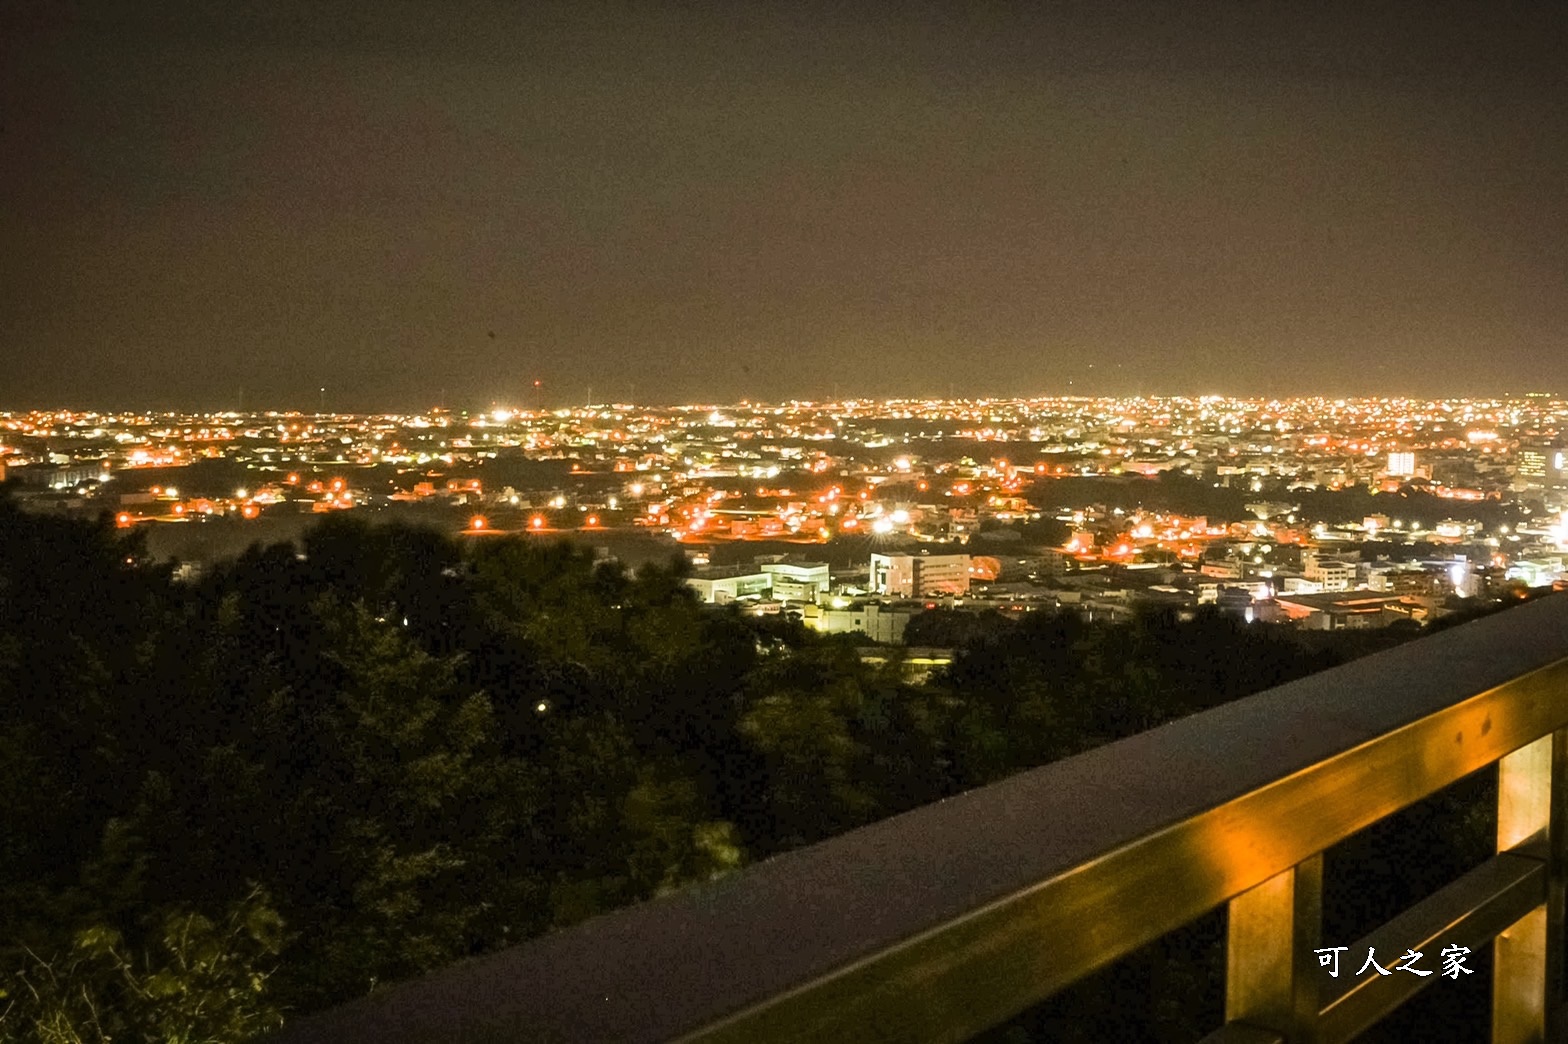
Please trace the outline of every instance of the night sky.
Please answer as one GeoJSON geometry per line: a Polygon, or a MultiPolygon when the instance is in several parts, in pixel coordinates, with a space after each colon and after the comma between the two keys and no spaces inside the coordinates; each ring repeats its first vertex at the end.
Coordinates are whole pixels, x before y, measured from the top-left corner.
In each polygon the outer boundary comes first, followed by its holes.
{"type": "Polygon", "coordinates": [[[1455,394],[1568,389],[1568,3],[1301,3],[747,5],[442,2],[0,2],[0,406],[316,407],[320,385],[331,408],[532,404],[536,378],[545,402],[770,400],[857,394],[1455,394]]]}

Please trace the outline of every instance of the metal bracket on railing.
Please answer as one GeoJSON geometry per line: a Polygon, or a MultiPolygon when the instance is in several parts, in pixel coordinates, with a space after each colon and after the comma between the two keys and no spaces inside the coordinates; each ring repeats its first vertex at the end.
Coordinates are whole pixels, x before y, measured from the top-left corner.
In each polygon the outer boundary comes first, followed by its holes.
{"type": "Polygon", "coordinates": [[[1307,1040],[1318,1014],[1317,965],[1314,952],[1320,944],[1323,858],[1321,853],[1231,899],[1228,908],[1226,1020],[1276,1032],[1293,1041],[1307,1040]]]}
{"type": "Polygon", "coordinates": [[[1545,901],[1500,933],[1494,941],[1492,1036],[1494,1044],[1523,1044],[1551,1039],[1563,1000],[1564,890],[1565,851],[1568,847],[1568,786],[1568,730],[1558,729],[1499,760],[1497,851],[1516,849],[1542,834],[1547,875],[1545,901]]]}

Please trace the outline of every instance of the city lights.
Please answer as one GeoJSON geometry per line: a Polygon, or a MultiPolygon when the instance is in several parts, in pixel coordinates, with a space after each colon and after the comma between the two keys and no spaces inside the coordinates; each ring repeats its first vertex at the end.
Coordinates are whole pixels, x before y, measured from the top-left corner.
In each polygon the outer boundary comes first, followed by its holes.
{"type": "MultiPolygon", "coordinates": [[[[1542,556],[1568,551],[1568,450],[1540,431],[1568,430],[1568,405],[1554,400],[1201,399],[1170,398],[937,400],[652,408],[617,406],[521,413],[506,407],[393,415],[230,415],[223,418],[96,415],[78,425],[67,415],[13,414],[6,436],[6,465],[20,475],[52,473],[56,484],[96,486],[105,474],[116,477],[115,525],[135,524],[139,495],[163,502],[146,520],[258,519],[264,512],[379,510],[417,504],[457,512],[454,528],[489,533],[497,512],[523,511],[522,531],[630,532],[697,546],[750,541],[811,543],[874,537],[879,547],[1012,546],[1029,562],[1044,552],[1061,557],[988,583],[1005,585],[1048,570],[1169,569],[1166,597],[1213,597],[1205,583],[1238,584],[1254,575],[1291,585],[1292,596],[1325,582],[1298,572],[1297,549],[1364,542],[1437,548],[1419,564],[1397,568],[1371,563],[1339,584],[1413,584],[1393,573],[1426,569],[1454,590],[1447,555],[1467,554],[1490,571],[1529,561],[1528,577],[1544,580],[1565,571],[1542,556]],[[126,476],[156,451],[188,462],[205,456],[221,434],[221,454],[246,467],[247,481],[189,496],[164,473],[141,490],[126,476]],[[1142,486],[1196,491],[1232,512],[1155,510],[1139,498],[1142,486]],[[1349,521],[1311,516],[1302,498],[1309,489],[1319,496],[1378,496],[1380,511],[1361,506],[1349,521]],[[497,468],[496,453],[551,462],[535,483],[497,468]],[[1032,442],[1025,463],[984,451],[990,443],[1032,442]],[[74,468],[70,451],[76,431],[93,455],[74,468]],[[1077,502],[1060,499],[1066,480],[1086,483],[1077,502]],[[49,438],[48,459],[17,432],[49,438]],[[1532,498],[1544,498],[1550,514],[1531,523],[1532,498]]],[[[1485,590],[1486,577],[1471,569],[1464,590],[1485,590]]]]}

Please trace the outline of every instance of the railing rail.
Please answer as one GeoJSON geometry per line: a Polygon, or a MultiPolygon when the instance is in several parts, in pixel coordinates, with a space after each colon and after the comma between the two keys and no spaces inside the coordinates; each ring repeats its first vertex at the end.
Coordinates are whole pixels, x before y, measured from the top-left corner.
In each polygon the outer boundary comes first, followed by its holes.
{"type": "Polygon", "coordinates": [[[1568,597],[1552,596],[1309,677],[756,865],[740,873],[397,986],[290,1027],[285,1041],[956,1041],[995,1025],[1159,936],[1229,903],[1225,1024],[1210,1040],[1334,1042],[1350,1039],[1430,980],[1408,976],[1328,981],[1317,968],[1323,850],[1478,769],[1499,762],[1499,855],[1372,934],[1400,948],[1439,937],[1479,948],[1495,939],[1493,1034],[1501,1044],[1544,1039],[1561,999],[1565,850],[1564,777],[1568,764],[1568,597]]]}

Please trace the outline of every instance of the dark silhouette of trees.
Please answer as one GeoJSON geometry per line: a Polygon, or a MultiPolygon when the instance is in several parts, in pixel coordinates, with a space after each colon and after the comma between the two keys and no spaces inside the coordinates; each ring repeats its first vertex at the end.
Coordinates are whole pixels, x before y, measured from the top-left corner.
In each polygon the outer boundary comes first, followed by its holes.
{"type": "MultiPolygon", "coordinates": [[[[958,648],[953,665],[919,686],[860,660],[852,642],[818,637],[786,619],[761,620],[699,604],[676,562],[631,572],[570,546],[499,538],[460,543],[428,530],[335,517],[313,526],[298,545],[257,546],[186,584],[147,558],[137,537],[110,525],[26,514],[0,494],[0,808],[0,1038],[24,1040],[240,1040],[276,1026],[280,1019],[595,915],[1300,676],[1397,637],[1314,646],[1213,613],[1186,622],[1157,611],[1111,626],[1044,612],[1009,618],[930,613],[911,624],[909,640],[958,648]]],[[[1140,1016],[1185,1025],[1206,1013],[1180,999],[1212,969],[1214,939],[1198,930],[1138,957],[1109,995],[1145,996],[1145,1005],[1114,1004],[1109,1027],[1140,1016]]]]}

